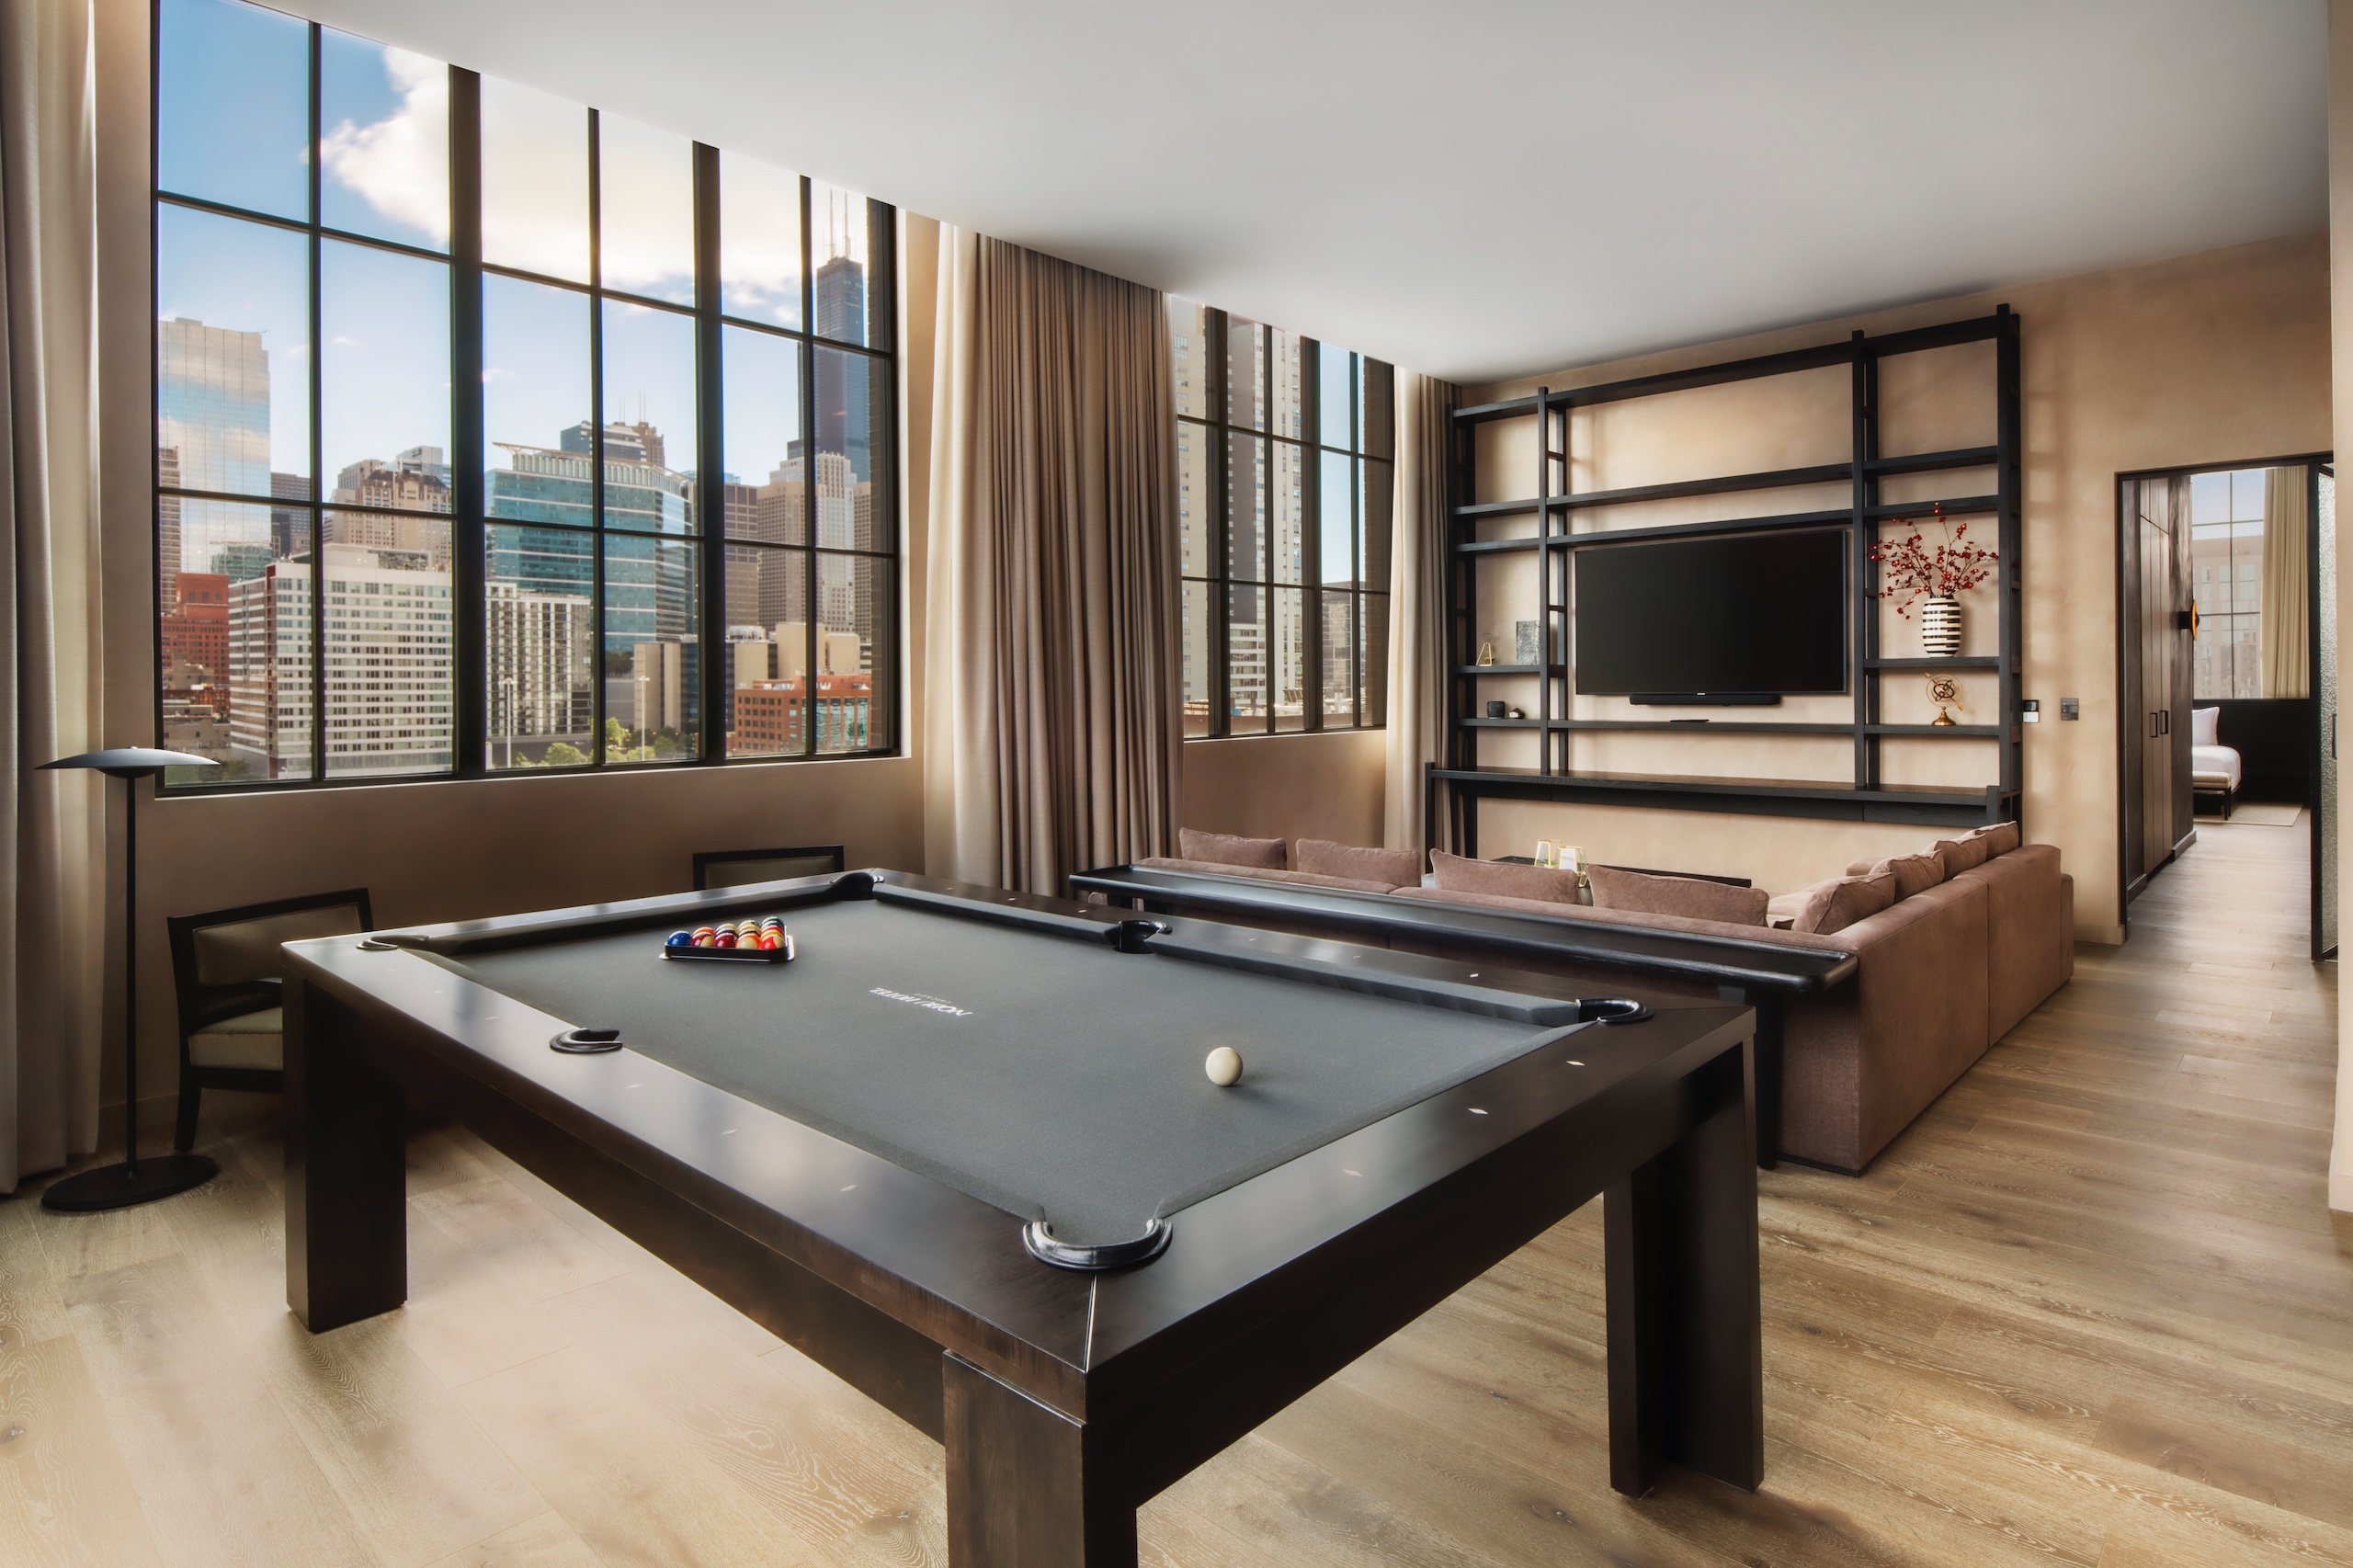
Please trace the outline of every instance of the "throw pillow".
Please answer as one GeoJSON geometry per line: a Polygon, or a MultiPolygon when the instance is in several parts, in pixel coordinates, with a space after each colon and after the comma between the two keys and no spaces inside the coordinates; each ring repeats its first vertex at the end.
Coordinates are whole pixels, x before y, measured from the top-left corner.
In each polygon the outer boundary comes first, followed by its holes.
{"type": "Polygon", "coordinates": [[[1974,869],[1990,858],[1992,851],[1988,842],[1972,835],[1964,835],[1958,840],[1940,840],[1932,846],[1930,852],[1938,856],[1941,861],[1947,881],[1960,871],[1974,869]]]}
{"type": "Polygon", "coordinates": [[[1580,903],[1578,873],[1574,870],[1470,859],[1433,849],[1431,859],[1437,891],[1507,896],[1573,904],[1580,903]]]}
{"type": "Polygon", "coordinates": [[[1594,906],[1639,913],[1656,914],[1765,927],[1770,898],[1763,889],[1739,887],[1691,878],[1655,876],[1597,866],[1588,871],[1594,906]]]}
{"type": "Polygon", "coordinates": [[[2220,710],[2218,707],[2200,708],[2192,707],[2192,745],[2197,746],[2211,746],[2219,744],[2218,734],[2220,710]]]}
{"type": "Polygon", "coordinates": [[[1179,854],[1182,858],[1259,869],[1288,869],[1285,840],[1281,838],[1262,839],[1197,831],[1186,827],[1179,833],[1179,854]]]}
{"type": "Polygon", "coordinates": [[[2017,849],[2021,842],[2021,830],[2017,822],[2004,822],[1973,830],[1964,838],[1977,840],[1987,845],[1987,858],[1991,859],[2017,849]]]}
{"type": "Polygon", "coordinates": [[[1867,874],[1876,876],[1884,871],[1892,871],[1895,880],[1895,895],[1898,902],[1940,883],[1945,879],[1941,863],[1932,853],[1892,858],[1876,863],[1867,874]]]}
{"type": "Polygon", "coordinates": [[[1381,882],[1389,887],[1418,885],[1422,870],[1422,857],[1419,851],[1354,846],[1334,841],[1302,837],[1294,844],[1295,869],[1302,872],[1381,882]]]}
{"type": "Polygon", "coordinates": [[[1803,891],[1789,928],[1794,931],[1825,935],[1834,934],[1893,905],[1897,888],[1893,872],[1871,876],[1853,876],[1820,882],[1803,891]]]}

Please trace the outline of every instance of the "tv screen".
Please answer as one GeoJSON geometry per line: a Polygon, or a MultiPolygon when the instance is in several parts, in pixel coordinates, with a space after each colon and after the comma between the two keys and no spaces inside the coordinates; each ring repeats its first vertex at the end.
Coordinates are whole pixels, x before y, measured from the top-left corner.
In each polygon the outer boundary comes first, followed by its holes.
{"type": "Polygon", "coordinates": [[[1585,548],[1574,552],[1574,687],[1579,694],[1676,697],[1842,693],[1847,689],[1847,566],[1846,529],[1813,529],[1585,548]]]}

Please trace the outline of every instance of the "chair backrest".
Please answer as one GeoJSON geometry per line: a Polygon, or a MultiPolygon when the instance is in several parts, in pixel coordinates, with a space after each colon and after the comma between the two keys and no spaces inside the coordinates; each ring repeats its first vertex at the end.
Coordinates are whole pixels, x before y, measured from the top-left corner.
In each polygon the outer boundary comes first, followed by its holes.
{"type": "Polygon", "coordinates": [[[705,891],[800,877],[839,873],[846,869],[844,846],[834,845],[722,851],[698,852],[693,856],[694,891],[705,891]]]}
{"type": "Polygon", "coordinates": [[[373,928],[368,891],[356,888],[167,919],[177,993],[184,1020],[191,1017],[193,1004],[201,1004],[207,993],[283,977],[279,944],[320,937],[356,934],[373,928]]]}

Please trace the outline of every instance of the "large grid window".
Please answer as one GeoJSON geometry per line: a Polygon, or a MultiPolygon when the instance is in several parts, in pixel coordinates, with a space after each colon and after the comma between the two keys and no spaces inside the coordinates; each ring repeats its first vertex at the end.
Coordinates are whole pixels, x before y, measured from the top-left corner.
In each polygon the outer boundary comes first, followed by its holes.
{"type": "Polygon", "coordinates": [[[158,0],[155,14],[156,520],[161,731],[165,744],[222,761],[170,783],[269,783],[870,753],[895,748],[894,211],[885,204],[621,118],[234,0],[158,0]]]}
{"type": "Polygon", "coordinates": [[[2197,700],[2263,698],[2260,630],[2266,527],[2266,470],[2200,472],[2190,477],[2192,596],[2200,615],[2194,648],[2193,696],[2197,700]]]}
{"type": "Polygon", "coordinates": [[[1174,297],[1169,301],[1177,414],[1185,734],[1204,737],[1380,726],[1385,722],[1393,427],[1391,368],[1385,363],[1174,297]]]}

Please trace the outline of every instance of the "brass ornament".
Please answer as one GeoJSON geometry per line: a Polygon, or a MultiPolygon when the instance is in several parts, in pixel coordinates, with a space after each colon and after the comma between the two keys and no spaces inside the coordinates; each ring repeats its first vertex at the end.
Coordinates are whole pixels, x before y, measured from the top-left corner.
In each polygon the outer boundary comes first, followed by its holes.
{"type": "Polygon", "coordinates": [[[1961,701],[1957,679],[1951,676],[1930,673],[1927,676],[1928,699],[1939,706],[1938,717],[1932,722],[1933,727],[1954,727],[1957,722],[1947,710],[1947,707],[1965,709],[1965,704],[1961,701]]]}

